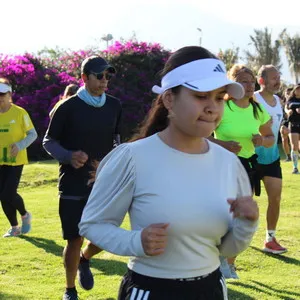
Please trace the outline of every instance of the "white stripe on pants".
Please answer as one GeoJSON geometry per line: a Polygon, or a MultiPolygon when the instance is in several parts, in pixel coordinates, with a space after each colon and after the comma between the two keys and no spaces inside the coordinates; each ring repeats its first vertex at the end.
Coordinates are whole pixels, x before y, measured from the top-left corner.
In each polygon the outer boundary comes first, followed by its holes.
{"type": "Polygon", "coordinates": [[[130,300],[148,300],[149,294],[150,296],[150,291],[145,291],[141,289],[138,290],[137,288],[133,288],[132,291],[131,295],[130,300]]]}
{"type": "Polygon", "coordinates": [[[223,292],[224,300],[228,300],[228,295],[226,283],[224,277],[222,276],[220,280],[220,284],[221,282],[223,292]]]}

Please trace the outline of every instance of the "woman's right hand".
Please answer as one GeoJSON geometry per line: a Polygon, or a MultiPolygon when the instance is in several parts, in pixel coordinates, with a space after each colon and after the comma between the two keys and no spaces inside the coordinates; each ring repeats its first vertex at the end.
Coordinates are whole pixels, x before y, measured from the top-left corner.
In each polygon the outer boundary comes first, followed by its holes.
{"type": "Polygon", "coordinates": [[[234,153],[237,154],[241,151],[242,147],[241,146],[238,142],[232,141],[223,141],[222,146],[229,151],[234,153]]]}
{"type": "Polygon", "coordinates": [[[232,212],[234,218],[244,218],[251,221],[257,221],[259,217],[259,209],[256,201],[250,196],[246,196],[244,197],[240,197],[236,199],[228,199],[227,201],[230,206],[230,212],[232,212]]]}
{"type": "Polygon", "coordinates": [[[151,256],[156,256],[161,254],[164,253],[165,249],[167,245],[167,229],[169,225],[168,223],[159,223],[155,224],[152,224],[142,230],[141,238],[142,240],[142,244],[145,254],[151,256]]]}
{"type": "Polygon", "coordinates": [[[10,153],[11,157],[16,157],[18,155],[19,151],[19,149],[17,145],[16,144],[12,144],[10,147],[10,153]]]}
{"type": "Polygon", "coordinates": [[[71,164],[74,167],[72,168],[78,169],[84,166],[84,165],[88,159],[88,155],[85,152],[81,151],[74,151],[73,153],[72,151],[71,164]]]}

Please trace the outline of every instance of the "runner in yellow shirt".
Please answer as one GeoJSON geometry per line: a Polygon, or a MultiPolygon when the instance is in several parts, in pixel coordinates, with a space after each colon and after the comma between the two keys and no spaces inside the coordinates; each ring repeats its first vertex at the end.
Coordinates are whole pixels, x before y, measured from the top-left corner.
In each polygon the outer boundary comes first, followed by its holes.
{"type": "Polygon", "coordinates": [[[25,209],[25,205],[23,199],[17,192],[18,187],[24,164],[28,163],[26,148],[37,138],[37,134],[27,112],[22,108],[12,103],[12,88],[8,80],[4,78],[0,78],[0,199],[3,210],[7,218],[10,223],[11,227],[2,237],[10,237],[17,236],[23,233],[24,234],[29,232],[31,228],[31,214],[25,209]],[[22,226],[19,228],[17,217],[17,210],[20,214],[22,219],[22,226]]]}

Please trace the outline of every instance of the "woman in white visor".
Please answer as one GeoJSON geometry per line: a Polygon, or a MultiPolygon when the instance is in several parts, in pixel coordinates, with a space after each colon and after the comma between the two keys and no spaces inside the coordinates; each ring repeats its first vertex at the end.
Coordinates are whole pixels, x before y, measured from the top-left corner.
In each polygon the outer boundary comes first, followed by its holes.
{"type": "Polygon", "coordinates": [[[256,230],[258,217],[257,203],[251,197],[252,193],[246,172],[236,156],[223,148],[207,140],[221,120],[224,108],[224,96],[228,93],[235,98],[243,98],[244,91],[241,85],[227,79],[225,65],[210,52],[200,46],[183,47],[171,55],[165,65],[160,86],[154,86],[153,91],[158,95],[138,135],[131,142],[120,145],[103,159],[97,171],[95,184],[83,214],[80,225],[80,234],[102,249],[118,255],[129,256],[128,270],[123,279],[119,292],[118,300],[170,300],[227,299],[227,289],[219,268],[219,255],[234,256],[247,248],[256,230]],[[128,211],[132,228],[127,230],[119,227],[128,211]]]}

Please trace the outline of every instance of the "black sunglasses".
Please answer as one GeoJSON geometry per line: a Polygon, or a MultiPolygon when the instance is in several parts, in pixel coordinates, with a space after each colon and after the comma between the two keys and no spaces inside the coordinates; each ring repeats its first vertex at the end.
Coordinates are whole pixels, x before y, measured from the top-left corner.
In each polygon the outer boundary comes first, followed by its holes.
{"type": "Polygon", "coordinates": [[[5,93],[1,93],[0,91],[0,96],[3,96],[7,94],[7,92],[5,93]]]}
{"type": "Polygon", "coordinates": [[[105,77],[106,80],[110,80],[114,75],[113,73],[103,73],[105,72],[100,73],[96,73],[90,72],[90,74],[92,74],[99,80],[101,80],[105,77]]]}

